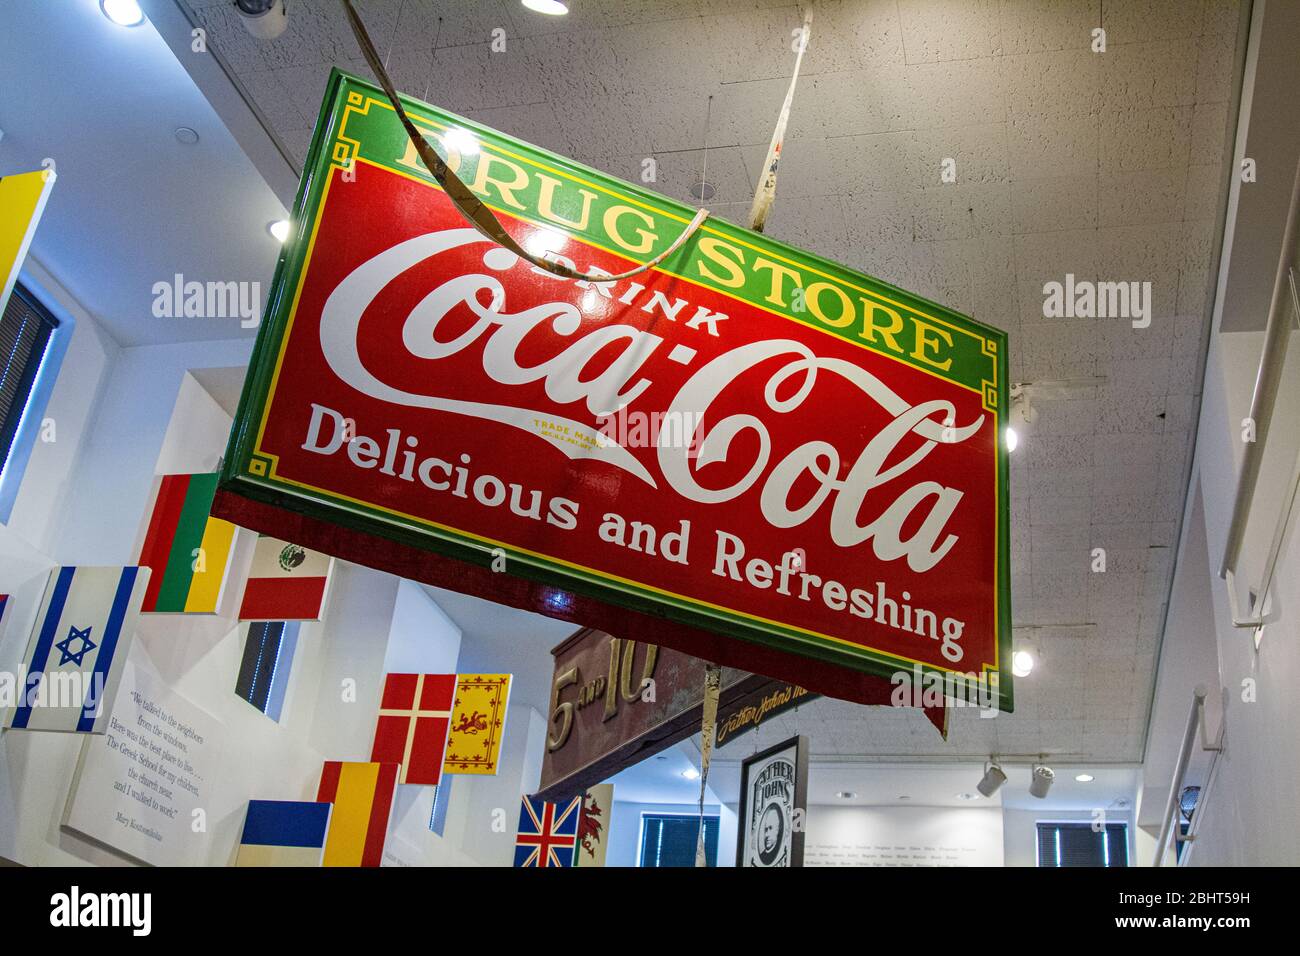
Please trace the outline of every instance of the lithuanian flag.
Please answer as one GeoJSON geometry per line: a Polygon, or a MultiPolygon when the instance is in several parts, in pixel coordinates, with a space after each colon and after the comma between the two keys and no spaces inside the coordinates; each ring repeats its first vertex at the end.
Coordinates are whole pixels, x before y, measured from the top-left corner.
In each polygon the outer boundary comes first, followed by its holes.
{"type": "Polygon", "coordinates": [[[216,613],[221,599],[230,562],[236,526],[228,522],[209,516],[217,487],[218,474],[164,475],[159,483],[146,536],[138,563],[153,570],[141,611],[150,613],[216,613]]]}

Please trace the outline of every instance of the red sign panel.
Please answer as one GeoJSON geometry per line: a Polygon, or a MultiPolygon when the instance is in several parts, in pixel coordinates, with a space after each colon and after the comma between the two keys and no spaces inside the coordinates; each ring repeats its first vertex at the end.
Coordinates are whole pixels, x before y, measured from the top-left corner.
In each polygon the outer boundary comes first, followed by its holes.
{"type": "MultiPolygon", "coordinates": [[[[216,514],[355,560],[684,650],[844,696],[854,696],[847,670],[887,675],[915,670],[986,683],[999,706],[1009,709],[1005,457],[998,438],[1005,399],[1005,335],[957,314],[756,234],[713,219],[660,267],[627,280],[597,283],[557,279],[480,236],[416,163],[390,107],[369,84],[335,75],[232,440],[216,514]]],[[[518,240],[586,269],[618,274],[653,256],[675,238],[692,210],[414,102],[411,115],[518,240]],[[448,148],[452,128],[477,139],[477,150],[448,148]]]]}

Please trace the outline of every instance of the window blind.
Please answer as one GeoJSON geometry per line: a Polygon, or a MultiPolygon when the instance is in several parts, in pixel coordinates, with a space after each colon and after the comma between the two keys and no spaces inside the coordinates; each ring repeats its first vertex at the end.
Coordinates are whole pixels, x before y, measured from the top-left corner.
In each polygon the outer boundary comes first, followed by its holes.
{"type": "MultiPolygon", "coordinates": [[[[669,815],[645,814],[642,818],[642,851],[639,865],[643,867],[694,867],[699,829],[699,818],[694,815],[669,815]]],[[[719,816],[706,816],[704,820],[705,828],[705,846],[707,865],[711,867],[716,866],[719,823],[719,816]]]]}
{"type": "Polygon", "coordinates": [[[19,425],[52,333],[59,324],[21,285],[17,284],[0,317],[0,471],[8,460],[19,425]]]}
{"type": "Polygon", "coordinates": [[[1039,822],[1037,826],[1038,846],[1038,866],[1043,867],[1127,867],[1127,829],[1125,824],[1106,824],[1102,830],[1094,830],[1091,823],[1061,823],[1039,822]]]}

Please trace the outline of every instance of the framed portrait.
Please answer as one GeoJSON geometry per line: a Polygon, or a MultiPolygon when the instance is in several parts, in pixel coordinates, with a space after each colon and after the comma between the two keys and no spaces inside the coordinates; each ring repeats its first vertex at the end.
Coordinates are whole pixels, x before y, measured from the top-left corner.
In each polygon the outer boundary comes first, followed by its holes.
{"type": "Polygon", "coordinates": [[[742,764],[736,866],[763,868],[802,867],[804,846],[803,823],[806,815],[808,750],[806,736],[796,736],[748,758],[742,764]]]}

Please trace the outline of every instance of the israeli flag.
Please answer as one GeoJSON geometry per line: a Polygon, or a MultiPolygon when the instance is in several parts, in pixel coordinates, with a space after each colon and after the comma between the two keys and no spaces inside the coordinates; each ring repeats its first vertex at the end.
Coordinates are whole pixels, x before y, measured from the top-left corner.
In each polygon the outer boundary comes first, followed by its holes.
{"type": "Polygon", "coordinates": [[[106,731],[151,571],[140,567],[61,567],[50,573],[19,673],[25,678],[15,690],[15,702],[6,719],[6,727],[17,729],[101,734],[106,731]]]}

